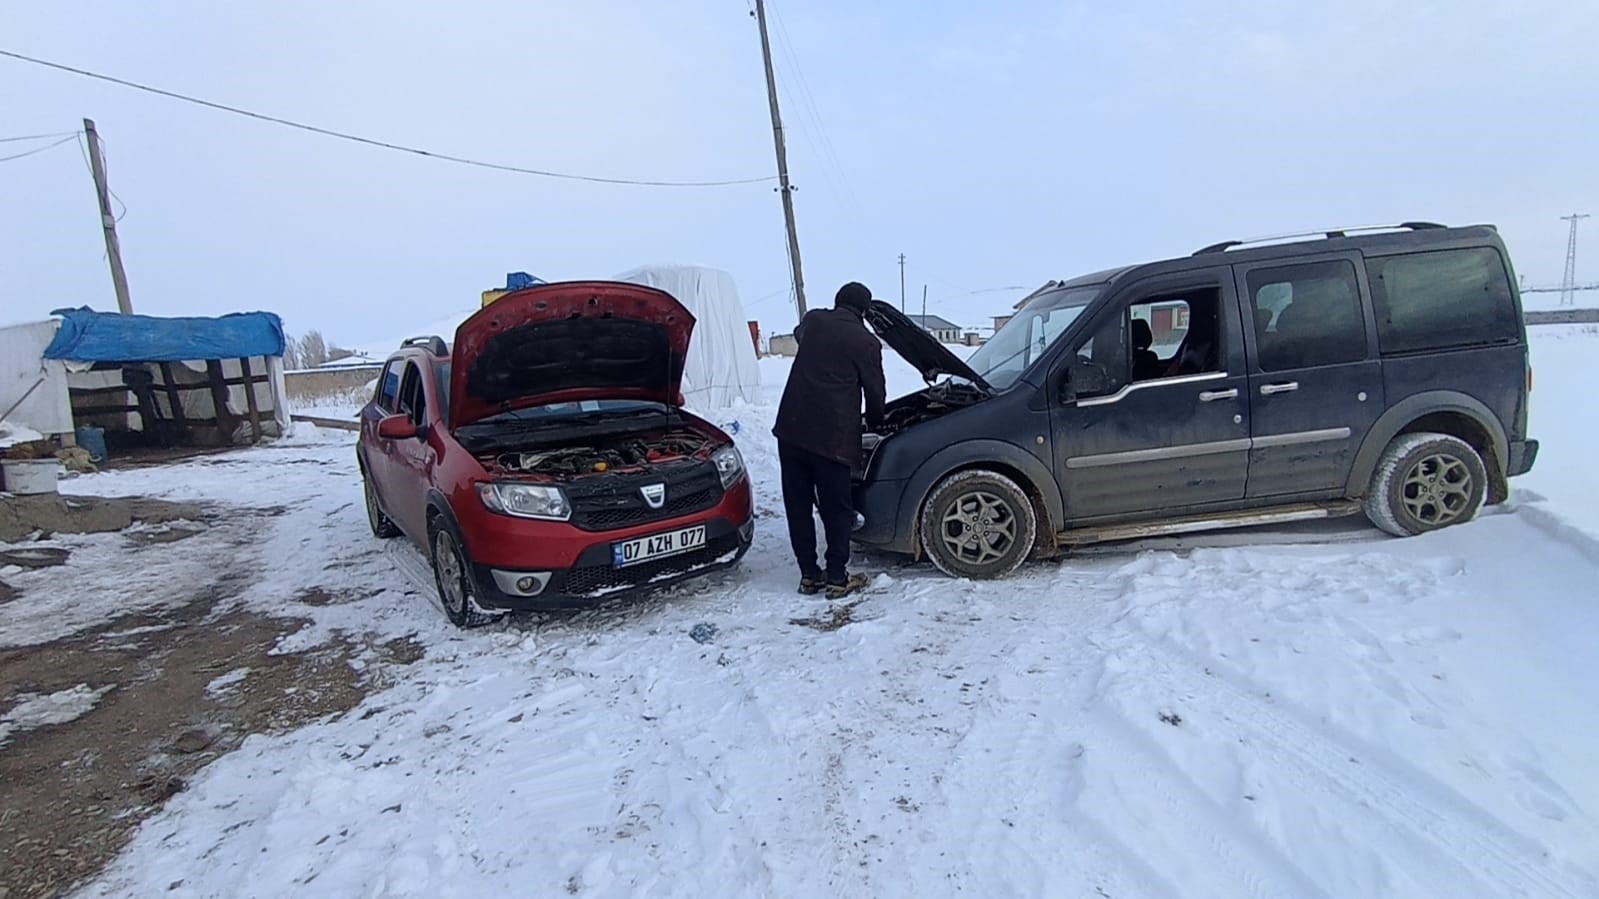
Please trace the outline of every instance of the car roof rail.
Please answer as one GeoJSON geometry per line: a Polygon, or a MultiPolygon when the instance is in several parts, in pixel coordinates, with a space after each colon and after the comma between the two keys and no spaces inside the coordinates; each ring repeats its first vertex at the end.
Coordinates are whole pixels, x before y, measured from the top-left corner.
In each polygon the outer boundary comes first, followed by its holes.
{"type": "Polygon", "coordinates": [[[1419,221],[1412,221],[1397,224],[1344,227],[1236,240],[1225,241],[1206,246],[1194,252],[1194,256],[1218,253],[1246,245],[1293,241],[1297,239],[1329,239],[1346,237],[1353,233],[1401,230],[1413,231],[1443,229],[1449,226],[1431,222],[1419,221]]]}
{"type": "Polygon", "coordinates": [[[425,347],[433,356],[449,356],[448,346],[442,338],[436,335],[414,337],[402,340],[401,349],[418,346],[425,347]]]}

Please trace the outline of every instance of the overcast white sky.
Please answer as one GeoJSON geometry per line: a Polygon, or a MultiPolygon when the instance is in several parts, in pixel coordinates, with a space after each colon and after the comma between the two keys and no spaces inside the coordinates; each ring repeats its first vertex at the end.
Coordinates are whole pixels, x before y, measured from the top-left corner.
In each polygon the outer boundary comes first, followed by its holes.
{"type": "MultiPolygon", "coordinates": [[[[1559,283],[1569,212],[1598,212],[1599,3],[1550,0],[1344,3],[1016,2],[773,0],[774,36],[805,270],[812,306],[852,278],[895,300],[901,251],[913,306],[928,283],[931,310],[972,325],[1006,304],[989,290],[1181,253],[1221,239],[1329,226],[1418,219],[1497,223],[1530,284],[1559,283]]],[[[169,315],[272,309],[294,333],[317,327],[337,342],[359,345],[464,308],[515,269],[550,278],[605,277],[648,262],[689,262],[730,270],[753,316],[773,331],[792,325],[780,206],[770,185],[680,190],[583,184],[470,169],[330,140],[0,58],[0,137],[70,131],[92,116],[105,139],[112,186],[127,208],[119,229],[136,312],[169,315]]],[[[13,1],[0,5],[0,47],[314,124],[485,160],[602,176],[656,179],[756,178],[775,171],[756,29],[746,0],[258,3],[13,1]]],[[[74,143],[0,165],[0,321],[40,318],[63,304],[114,309],[91,180],[74,143]]],[[[1588,221],[1578,278],[1599,281],[1599,217],[1588,221]]],[[[0,158],[43,144],[0,142],[0,158]]]]}

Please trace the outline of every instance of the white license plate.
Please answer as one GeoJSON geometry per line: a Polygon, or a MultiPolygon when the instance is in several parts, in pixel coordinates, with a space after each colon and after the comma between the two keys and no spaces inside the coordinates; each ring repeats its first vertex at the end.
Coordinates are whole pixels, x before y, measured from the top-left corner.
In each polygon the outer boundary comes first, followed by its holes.
{"type": "Polygon", "coordinates": [[[705,526],[701,525],[620,542],[613,544],[613,567],[621,568],[651,560],[680,554],[704,547],[706,541],[705,526]]]}

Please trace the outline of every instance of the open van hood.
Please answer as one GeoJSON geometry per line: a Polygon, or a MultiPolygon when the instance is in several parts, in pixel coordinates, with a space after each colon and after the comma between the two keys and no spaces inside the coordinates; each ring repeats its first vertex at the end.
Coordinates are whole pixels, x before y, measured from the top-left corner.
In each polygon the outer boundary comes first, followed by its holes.
{"type": "Polygon", "coordinates": [[[931,383],[941,375],[950,375],[970,381],[986,393],[992,391],[988,383],[962,360],[896,308],[881,300],[873,300],[865,318],[880,338],[920,372],[925,381],[931,383]]]}
{"type": "Polygon", "coordinates": [[[541,285],[507,294],[468,318],[457,330],[452,348],[449,419],[451,429],[507,411],[554,403],[604,399],[628,399],[678,405],[682,376],[695,319],[674,297],[658,289],[627,283],[592,281],[541,285]]]}

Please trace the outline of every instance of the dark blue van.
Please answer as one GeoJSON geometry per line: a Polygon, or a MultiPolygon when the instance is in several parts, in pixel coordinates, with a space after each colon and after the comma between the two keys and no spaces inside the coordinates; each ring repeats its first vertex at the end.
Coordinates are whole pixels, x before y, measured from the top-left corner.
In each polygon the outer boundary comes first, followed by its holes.
{"type": "Polygon", "coordinates": [[[1538,445],[1526,435],[1531,374],[1517,282],[1502,241],[1493,226],[1449,227],[1420,222],[1215,244],[1188,256],[1052,282],[1030,296],[990,341],[964,363],[888,304],[875,303],[868,320],[883,339],[920,370],[930,387],[890,403],[884,427],[867,437],[866,465],[857,475],[855,499],[864,521],[854,536],[863,545],[930,558],[947,574],[977,578],[1003,577],[1027,559],[1076,544],[1362,513],[1390,534],[1411,535],[1470,520],[1483,504],[1507,499],[1507,479],[1531,469],[1538,445]]]}

